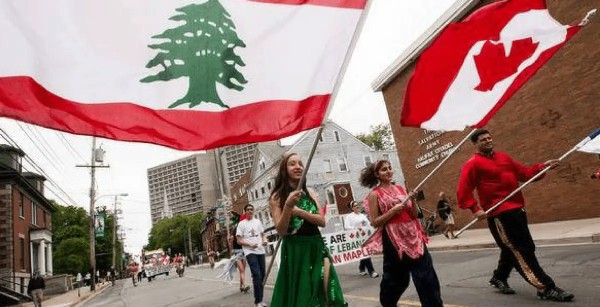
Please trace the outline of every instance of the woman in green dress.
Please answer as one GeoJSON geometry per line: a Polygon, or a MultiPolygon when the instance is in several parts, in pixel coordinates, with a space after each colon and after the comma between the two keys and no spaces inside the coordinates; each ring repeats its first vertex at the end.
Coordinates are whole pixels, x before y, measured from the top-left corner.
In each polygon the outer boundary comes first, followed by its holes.
{"type": "Polygon", "coordinates": [[[322,238],[318,227],[325,227],[325,219],[321,212],[316,193],[312,190],[307,189],[304,183],[301,189],[297,189],[304,167],[300,157],[293,152],[284,156],[280,164],[279,171],[269,200],[271,213],[278,233],[283,239],[281,246],[281,261],[270,306],[275,307],[300,307],[347,306],[331,259],[322,238]]]}

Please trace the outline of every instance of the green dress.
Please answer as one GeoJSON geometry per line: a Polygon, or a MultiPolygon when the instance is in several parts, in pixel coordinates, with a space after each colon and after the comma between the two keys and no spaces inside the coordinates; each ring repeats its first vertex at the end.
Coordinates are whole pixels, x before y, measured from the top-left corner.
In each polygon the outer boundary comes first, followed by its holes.
{"type": "MultiPolygon", "coordinates": [[[[275,307],[311,307],[334,306],[338,307],[347,306],[342,291],[333,263],[321,235],[301,235],[295,234],[284,236],[281,246],[281,260],[270,306],[275,307]],[[330,262],[329,279],[326,296],[323,282],[324,258],[329,258],[330,262]]],[[[318,213],[318,207],[308,196],[302,196],[297,206],[312,213],[318,213]]],[[[290,228],[300,227],[305,222],[294,219],[290,221],[290,228]]]]}

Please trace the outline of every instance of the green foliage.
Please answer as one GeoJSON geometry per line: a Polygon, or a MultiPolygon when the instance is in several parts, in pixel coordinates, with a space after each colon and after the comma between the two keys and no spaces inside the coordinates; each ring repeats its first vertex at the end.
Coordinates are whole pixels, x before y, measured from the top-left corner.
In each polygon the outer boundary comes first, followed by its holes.
{"type": "Polygon", "coordinates": [[[79,237],[81,238],[67,238],[61,241],[56,247],[53,256],[53,266],[54,274],[61,274],[63,273],[76,275],[79,272],[85,272],[89,270],[89,240],[79,237]]]}
{"type": "Polygon", "coordinates": [[[395,146],[394,140],[390,124],[383,123],[378,125],[372,126],[370,128],[370,133],[366,134],[362,133],[355,136],[362,142],[376,150],[393,150],[395,146]]]}
{"type": "MultiPolygon", "coordinates": [[[[78,272],[89,272],[90,258],[89,240],[90,220],[88,213],[83,208],[72,206],[62,206],[55,203],[56,209],[52,216],[53,248],[53,269],[55,274],[75,274],[78,272]]],[[[112,214],[107,214],[105,229],[105,233],[103,237],[97,237],[95,241],[96,265],[96,270],[106,271],[112,264],[112,255],[114,220],[112,214]]],[[[123,249],[121,242],[117,241],[116,250],[117,256],[120,255],[123,249]]],[[[106,207],[99,207],[98,212],[106,212],[106,207]]],[[[120,258],[120,257],[117,257],[117,264],[120,258]]]]}
{"type": "Polygon", "coordinates": [[[89,242],[89,216],[83,208],[72,206],[63,206],[56,204],[56,211],[52,214],[53,238],[53,245],[58,246],[64,239],[73,238],[83,238],[89,242]]]}
{"type": "Polygon", "coordinates": [[[150,250],[161,248],[166,251],[171,247],[171,254],[178,253],[185,254],[189,249],[188,244],[189,246],[188,238],[189,240],[188,230],[189,228],[192,244],[192,250],[199,250],[201,246],[201,231],[205,217],[204,213],[199,213],[192,215],[178,215],[172,218],[163,219],[154,224],[150,232],[149,239],[149,243],[146,248],[150,250]]]}

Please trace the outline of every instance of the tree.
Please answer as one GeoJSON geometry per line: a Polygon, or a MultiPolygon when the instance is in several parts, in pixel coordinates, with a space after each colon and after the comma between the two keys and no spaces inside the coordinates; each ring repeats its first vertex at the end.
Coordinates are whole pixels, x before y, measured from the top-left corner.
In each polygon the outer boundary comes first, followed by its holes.
{"type": "Polygon", "coordinates": [[[359,140],[376,150],[394,150],[395,145],[391,128],[389,124],[382,123],[382,124],[377,125],[370,127],[370,133],[366,134],[362,133],[355,136],[359,139],[359,140]]]}
{"type": "Polygon", "coordinates": [[[194,247],[201,247],[201,231],[204,221],[205,213],[197,213],[192,215],[178,215],[172,218],[168,218],[160,220],[152,226],[149,237],[149,242],[146,248],[150,250],[161,248],[166,251],[170,248],[172,253],[180,253],[184,254],[186,250],[191,253],[194,249],[194,247]],[[192,248],[188,247],[189,236],[191,236],[192,242],[192,248]],[[188,228],[190,232],[188,237],[188,228]]]}
{"type": "Polygon", "coordinates": [[[174,16],[169,19],[182,23],[179,27],[168,29],[152,38],[164,40],[162,43],[148,45],[152,49],[158,50],[157,55],[146,64],[147,69],[161,65],[163,70],[156,74],[143,78],[141,82],[167,81],[186,76],[189,77],[189,87],[186,95],[169,106],[171,108],[188,103],[190,108],[194,107],[203,102],[216,104],[225,108],[230,107],[222,102],[215,87],[217,82],[230,89],[241,91],[247,82],[243,75],[238,71],[236,66],[245,66],[244,62],[233,50],[237,47],[245,47],[245,43],[237,35],[235,26],[229,14],[217,0],[209,0],[201,4],[191,4],[175,10],[182,13],[174,16]]]}
{"type": "MultiPolygon", "coordinates": [[[[52,201],[56,208],[52,216],[53,248],[53,271],[57,274],[63,273],[70,274],[75,274],[79,272],[89,271],[90,260],[89,243],[90,218],[86,211],[82,208],[73,206],[64,206],[52,201]]],[[[114,222],[113,215],[107,215],[104,236],[95,238],[96,264],[97,270],[106,271],[112,264],[113,229],[114,222]]],[[[116,249],[117,259],[120,263],[122,247],[122,243],[117,240],[116,249]]],[[[106,213],[106,207],[99,207],[97,212],[106,213]]]]}
{"type": "Polygon", "coordinates": [[[75,275],[78,273],[89,271],[89,240],[82,237],[75,237],[71,238],[67,238],[63,240],[56,246],[53,258],[53,269],[55,274],[59,274],[63,273],[75,275]]]}
{"type": "Polygon", "coordinates": [[[51,200],[56,207],[56,211],[52,215],[53,246],[58,246],[64,239],[76,237],[85,239],[89,241],[89,216],[83,208],[72,206],[62,206],[51,200]]]}

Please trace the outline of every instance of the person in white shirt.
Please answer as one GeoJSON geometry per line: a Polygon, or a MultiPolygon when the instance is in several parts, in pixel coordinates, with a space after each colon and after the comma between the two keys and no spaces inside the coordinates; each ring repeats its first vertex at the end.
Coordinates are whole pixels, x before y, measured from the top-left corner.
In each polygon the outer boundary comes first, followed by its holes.
{"type": "MultiPolygon", "coordinates": [[[[345,217],[344,225],[345,229],[355,229],[362,230],[362,228],[370,226],[370,223],[366,215],[360,212],[360,204],[355,201],[351,201],[350,206],[352,212],[345,217]]],[[[371,258],[369,257],[360,260],[359,267],[359,274],[364,276],[368,275],[376,279],[379,275],[374,269],[371,258]]]]}
{"type": "Polygon", "coordinates": [[[247,262],[250,269],[253,282],[254,302],[256,307],[268,306],[263,301],[263,290],[262,281],[266,273],[265,270],[265,250],[264,246],[268,244],[261,221],[255,218],[254,217],[254,207],[251,205],[245,205],[244,210],[247,218],[239,222],[236,232],[236,240],[242,247],[247,262]]]}

